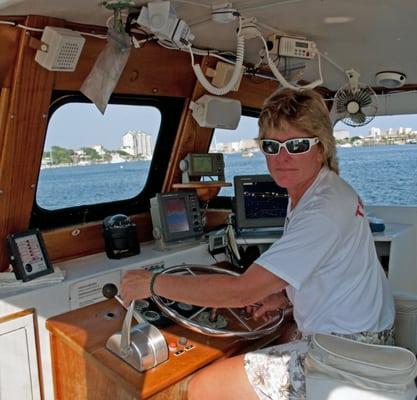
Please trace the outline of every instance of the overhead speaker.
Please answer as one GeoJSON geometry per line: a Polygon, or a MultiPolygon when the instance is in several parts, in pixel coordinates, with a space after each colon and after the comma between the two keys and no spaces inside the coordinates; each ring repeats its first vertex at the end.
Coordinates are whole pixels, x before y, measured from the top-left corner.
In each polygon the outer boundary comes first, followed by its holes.
{"type": "Polygon", "coordinates": [[[189,108],[192,110],[192,114],[194,118],[201,127],[215,128],[228,129],[232,130],[236,129],[239,123],[241,114],[241,105],[240,101],[226,98],[208,95],[204,95],[196,101],[191,103],[189,108]]]}

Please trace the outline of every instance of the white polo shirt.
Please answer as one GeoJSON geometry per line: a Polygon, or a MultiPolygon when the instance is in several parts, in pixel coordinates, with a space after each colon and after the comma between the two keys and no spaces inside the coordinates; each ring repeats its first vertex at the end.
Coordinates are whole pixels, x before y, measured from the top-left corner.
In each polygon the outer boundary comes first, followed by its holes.
{"type": "Polygon", "coordinates": [[[255,262],[288,282],[287,293],[294,307],[294,317],[300,331],[306,334],[319,333],[357,333],[365,331],[378,332],[393,326],[395,312],[393,299],[386,276],[378,260],[373,239],[361,200],[354,190],[335,173],[327,168],[322,168],[316,179],[304,194],[294,209],[289,202],[284,235],[259,257],[255,262]]]}

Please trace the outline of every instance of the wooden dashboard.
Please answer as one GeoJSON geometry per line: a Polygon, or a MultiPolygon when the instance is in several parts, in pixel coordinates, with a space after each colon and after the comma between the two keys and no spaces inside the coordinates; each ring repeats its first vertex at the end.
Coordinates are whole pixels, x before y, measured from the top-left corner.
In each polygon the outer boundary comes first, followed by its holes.
{"type": "Polygon", "coordinates": [[[282,329],[271,335],[257,340],[245,341],[232,338],[217,338],[205,336],[176,325],[161,329],[168,343],[177,342],[180,337],[185,337],[194,347],[178,356],[170,353],[167,361],[148,371],[140,373],[106,349],[105,345],[108,338],[114,333],[120,330],[125,313],[124,309],[114,300],[109,300],[51,318],[47,322],[47,328],[50,332],[55,391],[55,398],[60,400],[89,399],[116,399],[120,400],[147,399],[159,400],[168,399],[186,399],[186,388],[189,377],[199,369],[218,359],[263,346],[276,340],[282,334],[282,329]]]}

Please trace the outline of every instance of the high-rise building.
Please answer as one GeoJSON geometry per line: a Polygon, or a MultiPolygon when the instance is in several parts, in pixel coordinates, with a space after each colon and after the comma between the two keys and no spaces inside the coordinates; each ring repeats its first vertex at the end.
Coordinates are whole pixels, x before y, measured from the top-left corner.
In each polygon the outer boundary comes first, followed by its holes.
{"type": "Polygon", "coordinates": [[[151,135],[145,133],[141,131],[131,130],[122,136],[122,150],[131,155],[136,157],[140,156],[149,160],[152,156],[151,135]]]}

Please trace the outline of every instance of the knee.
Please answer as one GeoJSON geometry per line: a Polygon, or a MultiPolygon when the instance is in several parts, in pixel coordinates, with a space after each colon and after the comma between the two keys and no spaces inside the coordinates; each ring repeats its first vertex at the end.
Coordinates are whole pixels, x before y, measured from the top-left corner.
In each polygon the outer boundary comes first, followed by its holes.
{"type": "Polygon", "coordinates": [[[199,383],[200,379],[198,378],[199,374],[195,376],[189,381],[187,389],[187,400],[193,400],[202,399],[201,394],[201,386],[199,383]]]}

